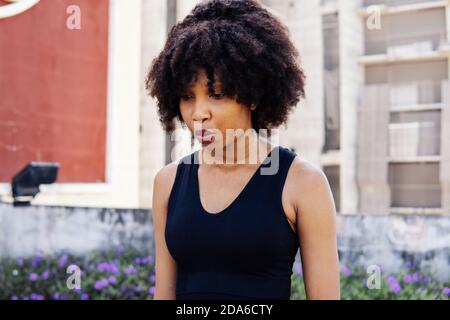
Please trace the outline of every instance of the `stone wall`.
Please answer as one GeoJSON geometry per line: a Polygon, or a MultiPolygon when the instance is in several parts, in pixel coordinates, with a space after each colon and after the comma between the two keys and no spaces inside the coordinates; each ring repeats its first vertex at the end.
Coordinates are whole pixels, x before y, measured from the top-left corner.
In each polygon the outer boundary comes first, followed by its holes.
{"type": "MultiPolygon", "coordinates": [[[[121,243],[154,254],[152,219],[149,209],[126,209],[34,206],[28,207],[13,207],[8,204],[0,203],[0,256],[22,257],[37,254],[50,254],[59,252],[64,249],[77,254],[84,254],[94,250],[105,250],[121,243]]],[[[339,252],[342,265],[367,267],[371,265],[378,265],[383,273],[397,272],[407,260],[423,270],[434,272],[439,279],[448,281],[450,277],[450,216],[438,215],[396,215],[392,214],[348,215],[339,214],[337,219],[339,252]]]]}

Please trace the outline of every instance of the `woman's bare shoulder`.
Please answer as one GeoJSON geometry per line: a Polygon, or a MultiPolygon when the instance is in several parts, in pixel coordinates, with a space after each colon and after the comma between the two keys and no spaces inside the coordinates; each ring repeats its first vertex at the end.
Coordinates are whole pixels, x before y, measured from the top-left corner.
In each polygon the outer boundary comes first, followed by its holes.
{"type": "Polygon", "coordinates": [[[291,200],[296,208],[297,207],[312,204],[323,201],[324,197],[329,199],[330,193],[329,184],[327,178],[322,169],[318,166],[303,158],[298,155],[296,155],[289,170],[286,183],[289,195],[291,200]]]}
{"type": "Polygon", "coordinates": [[[177,160],[170,163],[159,169],[155,176],[153,185],[154,199],[163,200],[164,204],[168,201],[169,195],[175,181],[176,174],[179,161],[177,160]]]}

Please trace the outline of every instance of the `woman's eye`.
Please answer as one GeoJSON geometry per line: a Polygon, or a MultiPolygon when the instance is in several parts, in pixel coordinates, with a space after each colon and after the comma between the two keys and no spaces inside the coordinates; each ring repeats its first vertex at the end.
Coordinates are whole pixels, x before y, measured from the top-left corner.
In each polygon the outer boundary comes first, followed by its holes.
{"type": "Polygon", "coordinates": [[[185,95],[181,96],[181,99],[185,101],[187,101],[191,99],[191,96],[189,95],[185,95]]]}
{"type": "Polygon", "coordinates": [[[216,94],[212,94],[212,97],[215,99],[220,99],[225,96],[223,95],[225,94],[220,93],[216,94]]]}

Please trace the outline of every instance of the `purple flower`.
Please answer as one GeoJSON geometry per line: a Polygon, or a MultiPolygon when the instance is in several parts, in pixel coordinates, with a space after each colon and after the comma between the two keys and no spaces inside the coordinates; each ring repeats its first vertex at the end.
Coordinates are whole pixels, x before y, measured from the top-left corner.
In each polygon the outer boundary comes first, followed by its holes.
{"type": "Polygon", "coordinates": [[[120,272],[118,268],[114,263],[102,262],[97,266],[97,270],[102,272],[106,272],[115,274],[119,274],[120,272]]]}
{"type": "Polygon", "coordinates": [[[60,300],[68,300],[69,298],[68,294],[66,293],[62,293],[60,297],[60,300]]]}
{"type": "Polygon", "coordinates": [[[150,281],[154,283],[156,278],[154,274],[152,274],[149,278],[150,281]]]}
{"type": "Polygon", "coordinates": [[[121,244],[120,244],[116,246],[116,253],[118,254],[122,254],[124,251],[124,246],[121,244]]]}
{"type": "Polygon", "coordinates": [[[29,280],[33,282],[37,280],[38,280],[39,277],[38,276],[36,273],[31,273],[29,276],[29,280]]]}
{"type": "Polygon", "coordinates": [[[101,272],[107,271],[106,272],[109,270],[109,264],[106,262],[102,262],[97,265],[97,270],[101,272]]]}
{"type": "Polygon", "coordinates": [[[427,276],[426,275],[423,279],[423,283],[424,285],[428,285],[430,282],[430,278],[427,276]]]}
{"type": "Polygon", "coordinates": [[[18,300],[18,297],[14,295],[14,296],[11,297],[11,300],[18,300]]]}
{"type": "Polygon", "coordinates": [[[38,255],[34,257],[32,261],[32,268],[37,268],[42,260],[43,259],[42,256],[38,255]]]}
{"type": "Polygon", "coordinates": [[[395,277],[394,276],[390,276],[387,278],[387,282],[389,285],[397,283],[397,281],[395,277]]]}
{"type": "Polygon", "coordinates": [[[395,282],[397,283],[393,283],[388,286],[390,286],[389,291],[394,293],[396,294],[400,292],[401,291],[401,287],[399,283],[395,282]]]}
{"type": "Polygon", "coordinates": [[[152,261],[153,263],[153,256],[150,255],[142,258],[139,257],[135,259],[135,263],[138,265],[146,265],[151,263],[152,261]]]}
{"type": "Polygon", "coordinates": [[[63,254],[59,259],[58,262],[60,268],[61,266],[61,268],[65,266],[68,260],[68,256],[67,254],[63,254]]]}
{"type": "Polygon", "coordinates": [[[144,288],[142,286],[138,285],[134,287],[134,291],[136,292],[140,292],[144,290],[144,288]]]}
{"type": "Polygon", "coordinates": [[[130,265],[130,266],[126,268],[124,272],[125,272],[126,275],[133,275],[137,273],[137,271],[134,266],[130,265]]]}
{"type": "Polygon", "coordinates": [[[407,284],[409,284],[413,282],[413,279],[411,275],[407,274],[406,273],[403,277],[403,281],[407,284]]]}
{"type": "Polygon", "coordinates": [[[101,290],[105,287],[109,285],[108,280],[103,278],[103,279],[96,281],[94,286],[96,290],[101,290]]]}
{"type": "Polygon", "coordinates": [[[89,295],[87,293],[83,293],[81,296],[81,300],[89,300],[89,295]]]}
{"type": "Polygon", "coordinates": [[[448,287],[444,287],[442,291],[443,294],[448,296],[449,294],[450,296],[450,288],[448,287]]]}
{"type": "Polygon", "coordinates": [[[47,280],[49,277],[49,271],[47,270],[43,272],[41,276],[42,281],[43,280],[47,280]]]}
{"type": "Polygon", "coordinates": [[[116,277],[112,276],[111,275],[108,279],[108,283],[110,284],[114,284],[118,281],[116,281],[116,277]]]}
{"type": "Polygon", "coordinates": [[[412,262],[408,260],[409,261],[406,261],[404,265],[405,265],[405,267],[409,269],[410,268],[412,267],[412,262]]]}
{"type": "Polygon", "coordinates": [[[149,294],[154,295],[155,293],[155,286],[151,286],[150,288],[149,286],[148,292],[149,294]]]}
{"type": "Polygon", "coordinates": [[[346,266],[344,266],[341,271],[342,273],[345,277],[349,277],[351,273],[348,267],[346,266]]]}
{"type": "Polygon", "coordinates": [[[59,300],[60,296],[59,292],[55,292],[53,295],[53,299],[55,300],[59,300]]]}
{"type": "Polygon", "coordinates": [[[416,272],[412,275],[412,282],[415,283],[419,282],[420,278],[419,274],[416,272]]]}
{"type": "Polygon", "coordinates": [[[22,267],[24,263],[24,259],[22,258],[17,258],[16,260],[16,264],[21,267],[21,265],[22,267]]]}
{"type": "Polygon", "coordinates": [[[32,293],[34,294],[31,294],[30,299],[33,300],[44,300],[44,297],[42,295],[36,294],[32,293]]]}
{"type": "Polygon", "coordinates": [[[302,274],[302,265],[300,264],[296,264],[295,267],[295,272],[296,274],[301,276],[302,274]]]}
{"type": "Polygon", "coordinates": [[[153,262],[153,256],[151,255],[148,256],[143,258],[142,260],[142,264],[148,264],[153,262]]]}

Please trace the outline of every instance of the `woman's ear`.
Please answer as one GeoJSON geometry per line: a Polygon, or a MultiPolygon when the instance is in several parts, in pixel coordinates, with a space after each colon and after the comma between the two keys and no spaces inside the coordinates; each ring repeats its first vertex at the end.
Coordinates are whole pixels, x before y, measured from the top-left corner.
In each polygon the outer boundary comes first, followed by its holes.
{"type": "Polygon", "coordinates": [[[256,105],[254,104],[253,103],[250,107],[250,110],[253,111],[256,109],[256,105]]]}

